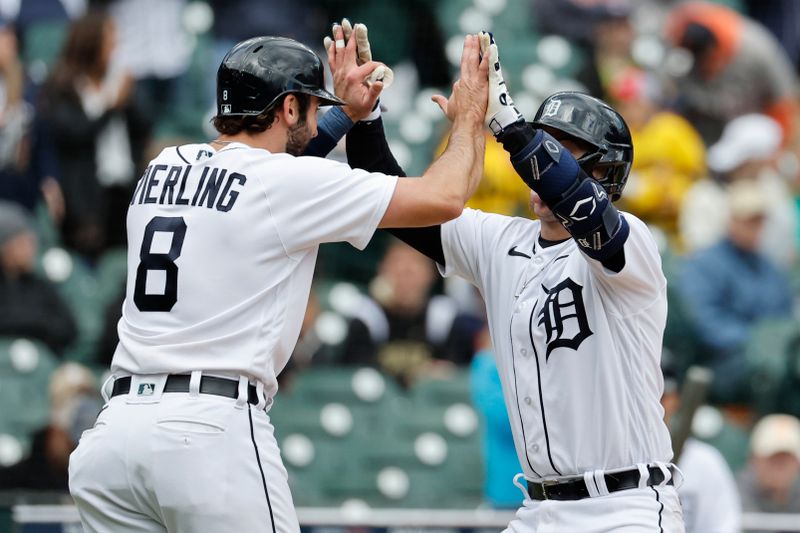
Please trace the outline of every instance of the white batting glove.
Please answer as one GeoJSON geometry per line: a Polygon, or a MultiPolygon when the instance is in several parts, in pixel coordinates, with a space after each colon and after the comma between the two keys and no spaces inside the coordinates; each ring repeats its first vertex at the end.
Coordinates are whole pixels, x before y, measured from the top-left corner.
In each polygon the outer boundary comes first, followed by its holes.
{"type": "MultiPolygon", "coordinates": [[[[357,46],[359,65],[372,60],[371,49],[368,37],[368,30],[365,24],[357,23],[353,30],[355,33],[357,46]]],[[[372,71],[367,80],[369,84],[380,80],[384,85],[384,89],[388,88],[393,83],[393,72],[389,67],[381,65],[372,71]]]]}
{"type": "Polygon", "coordinates": [[[482,54],[489,53],[489,96],[487,110],[485,118],[485,124],[492,132],[496,136],[501,133],[503,129],[524,118],[515,107],[502,74],[499,59],[498,47],[490,33],[480,31],[479,40],[482,54]]]}

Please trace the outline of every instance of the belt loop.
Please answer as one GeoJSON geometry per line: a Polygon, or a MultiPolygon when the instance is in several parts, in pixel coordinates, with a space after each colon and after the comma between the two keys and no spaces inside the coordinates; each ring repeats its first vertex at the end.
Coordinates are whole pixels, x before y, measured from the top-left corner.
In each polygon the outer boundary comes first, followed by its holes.
{"type": "Polygon", "coordinates": [[[676,490],[680,488],[683,484],[684,479],[684,475],[682,471],[673,463],[668,463],[668,468],[672,473],[673,486],[674,486],[676,490]]]}
{"type": "Polygon", "coordinates": [[[198,397],[200,393],[200,389],[202,376],[202,371],[192,371],[189,384],[189,395],[194,398],[198,397]]]}
{"type": "Polygon", "coordinates": [[[106,403],[110,400],[110,391],[113,387],[113,383],[117,378],[114,374],[110,374],[103,383],[100,390],[102,397],[106,403]]]}
{"type": "Polygon", "coordinates": [[[604,470],[597,469],[593,471],[593,477],[597,487],[599,495],[602,496],[608,495],[610,493],[606,484],[605,478],[605,474],[604,470]]]}
{"type": "Polygon", "coordinates": [[[256,394],[258,401],[257,407],[256,405],[257,410],[264,410],[267,405],[267,401],[266,397],[264,393],[264,384],[260,380],[256,382],[256,394]]]}
{"type": "Polygon", "coordinates": [[[589,497],[594,498],[600,495],[598,488],[595,484],[594,472],[588,471],[583,473],[583,480],[589,494],[589,497]]]}
{"type": "Polygon", "coordinates": [[[661,462],[655,462],[655,464],[661,471],[663,475],[663,480],[657,485],[664,487],[672,478],[672,473],[670,469],[665,463],[661,462]]]}
{"type": "Polygon", "coordinates": [[[647,488],[650,475],[650,472],[646,464],[642,463],[637,463],[636,466],[639,472],[640,477],[639,478],[638,488],[642,489],[643,488],[647,488]]]}
{"type": "Polygon", "coordinates": [[[519,473],[515,474],[512,480],[512,483],[523,492],[523,500],[530,499],[530,495],[527,486],[523,486],[523,484],[519,480],[524,477],[524,473],[519,473]]]}
{"type": "Polygon", "coordinates": [[[239,379],[238,390],[236,400],[235,407],[239,409],[243,409],[248,403],[248,389],[249,381],[247,377],[242,374],[239,379]]]}

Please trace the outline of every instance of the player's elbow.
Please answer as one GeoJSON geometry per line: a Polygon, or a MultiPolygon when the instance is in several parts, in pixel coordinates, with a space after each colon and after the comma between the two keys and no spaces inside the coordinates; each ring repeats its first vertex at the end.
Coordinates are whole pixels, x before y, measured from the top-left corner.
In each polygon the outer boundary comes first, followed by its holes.
{"type": "Polygon", "coordinates": [[[432,182],[424,178],[418,179],[400,178],[391,201],[379,227],[401,228],[406,227],[422,227],[441,224],[460,216],[466,202],[464,195],[459,193],[457,189],[445,183],[432,182]]]}
{"type": "Polygon", "coordinates": [[[441,220],[437,223],[442,223],[457,218],[462,214],[464,207],[464,200],[460,195],[450,194],[440,199],[435,206],[434,211],[441,220]]]}

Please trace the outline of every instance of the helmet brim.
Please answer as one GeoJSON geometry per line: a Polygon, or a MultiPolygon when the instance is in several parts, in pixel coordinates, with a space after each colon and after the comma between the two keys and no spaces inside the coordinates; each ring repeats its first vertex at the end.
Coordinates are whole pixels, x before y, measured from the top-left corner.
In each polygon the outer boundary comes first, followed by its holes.
{"type": "Polygon", "coordinates": [[[318,97],[320,101],[320,106],[346,105],[347,102],[339,98],[333,94],[325,90],[319,89],[320,90],[309,91],[305,93],[307,94],[318,97]]]}

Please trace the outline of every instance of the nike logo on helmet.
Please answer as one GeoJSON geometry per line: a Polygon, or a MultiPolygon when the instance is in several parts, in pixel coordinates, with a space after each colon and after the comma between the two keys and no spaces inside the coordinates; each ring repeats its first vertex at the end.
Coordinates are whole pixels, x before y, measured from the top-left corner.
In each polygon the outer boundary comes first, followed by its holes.
{"type": "Polygon", "coordinates": [[[515,245],[508,251],[508,255],[510,256],[514,256],[523,257],[530,259],[532,257],[531,256],[522,252],[520,252],[516,250],[517,246],[515,245]]]}

